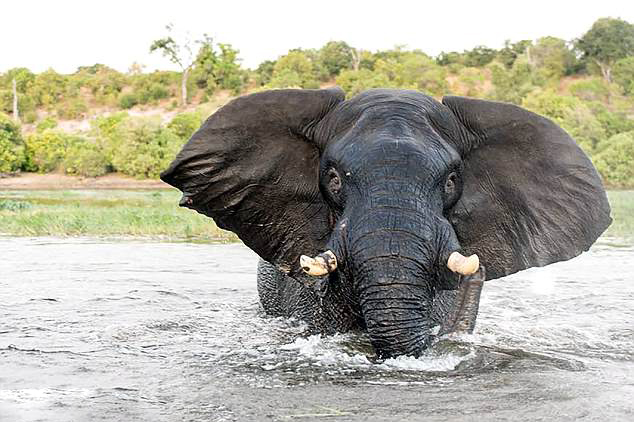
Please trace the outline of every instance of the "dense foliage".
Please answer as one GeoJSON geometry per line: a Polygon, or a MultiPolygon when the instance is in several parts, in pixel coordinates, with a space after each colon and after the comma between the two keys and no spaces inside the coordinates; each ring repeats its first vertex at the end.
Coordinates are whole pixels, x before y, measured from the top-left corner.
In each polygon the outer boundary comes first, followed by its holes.
{"type": "Polygon", "coordinates": [[[233,96],[256,90],[282,88],[316,88],[338,84],[351,96],[370,88],[388,87],[418,90],[439,98],[447,94],[471,96],[517,104],[552,119],[572,135],[593,160],[608,186],[634,188],[634,160],[632,135],[634,131],[634,25],[620,19],[600,18],[575,41],[548,36],[533,40],[507,41],[501,49],[479,46],[463,52],[443,52],[436,57],[402,47],[374,52],[357,49],[342,41],[331,41],[318,49],[294,49],[275,60],[266,60],[254,70],[242,68],[237,51],[230,44],[214,43],[209,37],[190,45],[180,45],[170,37],[155,41],[152,48],[159,49],[173,61],[175,57],[165,53],[179,53],[196,45],[186,72],[158,71],[144,74],[140,65],[134,64],[126,74],[100,64],[80,68],[71,75],[59,74],[52,69],[36,74],[24,68],[14,68],[0,75],[0,112],[7,115],[0,115],[0,171],[59,171],[90,176],[116,171],[140,177],[155,177],[168,163],[177,149],[191,136],[208,113],[192,112],[192,105],[169,121],[128,116],[121,110],[159,108],[172,115],[175,108],[188,102],[210,111],[233,96]],[[70,135],[56,126],[59,120],[91,118],[90,130],[70,135]],[[11,121],[13,79],[16,83],[22,128],[11,121]],[[187,102],[181,99],[183,80],[186,84],[187,102]]]}
{"type": "Polygon", "coordinates": [[[21,135],[19,126],[6,115],[0,113],[0,172],[11,172],[19,170],[25,164],[25,156],[24,143],[21,135]]]}

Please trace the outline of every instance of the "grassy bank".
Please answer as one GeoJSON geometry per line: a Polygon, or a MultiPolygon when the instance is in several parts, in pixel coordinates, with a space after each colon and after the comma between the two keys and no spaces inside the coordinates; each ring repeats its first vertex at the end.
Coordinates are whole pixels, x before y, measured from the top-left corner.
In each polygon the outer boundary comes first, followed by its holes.
{"type": "Polygon", "coordinates": [[[608,236],[634,238],[634,191],[609,191],[608,195],[612,211],[613,222],[606,232],[608,236]]]}
{"type": "Polygon", "coordinates": [[[61,190],[57,191],[10,191],[0,192],[0,233],[21,236],[43,236],[47,235],[62,236],[133,236],[158,238],[225,242],[238,240],[233,234],[217,228],[212,220],[190,210],[177,207],[180,196],[178,192],[169,190],[61,190]]]}
{"type": "MultiPolygon", "coordinates": [[[[235,235],[217,228],[212,220],[190,210],[178,207],[179,193],[171,190],[62,190],[18,191],[0,191],[0,234],[24,236],[126,236],[149,237],[175,240],[231,242],[238,240],[235,235]]],[[[605,235],[616,237],[634,237],[634,191],[613,191],[609,193],[614,222],[605,235]]]]}

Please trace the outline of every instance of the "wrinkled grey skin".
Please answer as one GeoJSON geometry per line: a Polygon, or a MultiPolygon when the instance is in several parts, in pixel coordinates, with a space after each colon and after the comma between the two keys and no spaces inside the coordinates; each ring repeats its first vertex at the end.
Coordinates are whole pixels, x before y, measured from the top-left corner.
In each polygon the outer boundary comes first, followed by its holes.
{"type": "MultiPolygon", "coordinates": [[[[357,308],[348,304],[345,295],[332,295],[329,290],[330,285],[327,280],[314,281],[308,280],[303,284],[279,271],[274,265],[260,259],[257,271],[257,284],[260,301],[267,314],[279,317],[291,317],[306,322],[311,330],[329,334],[365,328],[364,321],[357,308]]],[[[439,334],[454,332],[472,332],[475,326],[483,280],[479,275],[461,283],[460,290],[441,290],[434,296],[431,317],[432,325],[438,327],[439,334]]]]}
{"type": "Polygon", "coordinates": [[[459,97],[447,97],[441,102],[415,91],[381,89],[368,91],[346,100],[341,89],[320,90],[283,90],[263,92],[238,98],[215,113],[197,131],[160,178],[184,192],[180,204],[213,218],[220,227],[234,232],[268,264],[260,264],[258,286],[264,308],[271,314],[297,317],[307,321],[313,330],[328,333],[359,328],[366,330],[379,356],[418,355],[432,342],[434,325],[440,323],[445,331],[473,328],[482,281],[572,258],[587,249],[611,222],[606,194],[595,168],[571,137],[551,121],[513,105],[459,97]],[[300,255],[314,256],[330,249],[337,258],[337,270],[325,277],[309,277],[299,266],[300,255]],[[447,259],[453,251],[479,255],[484,271],[463,279],[447,269],[447,259]]]}

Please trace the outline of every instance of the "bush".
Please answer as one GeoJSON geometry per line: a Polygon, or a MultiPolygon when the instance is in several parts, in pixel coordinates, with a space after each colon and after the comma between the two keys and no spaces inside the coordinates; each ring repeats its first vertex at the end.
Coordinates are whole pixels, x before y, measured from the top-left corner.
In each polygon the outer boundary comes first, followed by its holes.
{"type": "Polygon", "coordinates": [[[616,83],[621,86],[624,94],[629,95],[634,94],[634,56],[630,56],[620,60],[615,63],[613,71],[613,78],[616,83]]]}
{"type": "Polygon", "coordinates": [[[634,130],[634,119],[630,119],[624,112],[618,111],[612,111],[602,103],[594,101],[587,104],[594,114],[596,118],[603,128],[607,139],[619,133],[626,132],[634,130]]]}
{"type": "Polygon", "coordinates": [[[154,83],[149,86],[142,88],[132,94],[127,95],[133,95],[136,99],[138,104],[145,104],[158,101],[158,100],[169,97],[170,93],[168,89],[164,86],[158,83],[154,83]]]}
{"type": "Polygon", "coordinates": [[[195,131],[199,128],[202,123],[202,119],[199,113],[194,112],[190,113],[182,113],[178,114],[171,120],[167,126],[170,130],[180,138],[185,141],[189,139],[195,131]]]}
{"type": "Polygon", "coordinates": [[[133,107],[138,104],[139,104],[139,100],[136,94],[132,93],[124,93],[126,94],[121,94],[119,98],[119,106],[123,109],[129,109],[133,107]]]}
{"type": "Polygon", "coordinates": [[[53,129],[57,127],[58,125],[58,121],[52,117],[49,116],[37,123],[36,127],[36,131],[40,132],[44,131],[48,129],[53,129]]]}
{"type": "Polygon", "coordinates": [[[258,86],[263,86],[267,84],[271,81],[275,65],[275,61],[267,60],[262,62],[255,71],[256,77],[256,82],[258,86]]]}
{"type": "Polygon", "coordinates": [[[19,125],[14,122],[7,115],[0,113],[0,172],[11,172],[20,170],[25,162],[25,152],[24,143],[21,134],[19,125]]]}
{"type": "Polygon", "coordinates": [[[569,86],[569,90],[572,95],[586,101],[592,101],[609,102],[611,94],[611,88],[605,80],[595,77],[587,79],[584,79],[576,81],[569,86]]]}
{"type": "Polygon", "coordinates": [[[343,70],[336,79],[336,83],[345,91],[348,97],[351,97],[368,89],[383,87],[390,87],[391,83],[386,75],[380,74],[367,69],[361,69],[357,71],[351,70],[343,70]]]}
{"type": "Polygon", "coordinates": [[[456,81],[451,84],[451,88],[452,94],[473,97],[481,96],[481,88],[483,85],[485,78],[482,69],[470,67],[463,67],[458,72],[458,77],[456,81]]]}
{"type": "Polygon", "coordinates": [[[528,95],[522,103],[522,106],[534,112],[549,118],[566,130],[587,153],[591,154],[595,148],[606,136],[605,131],[588,106],[576,97],[560,95],[552,91],[546,90],[536,90],[528,95]]]}
{"type": "Polygon", "coordinates": [[[275,63],[271,80],[268,85],[271,88],[319,88],[319,83],[315,75],[316,71],[315,66],[308,53],[303,51],[296,50],[290,52],[286,55],[279,58],[275,63]]]}
{"type": "Polygon", "coordinates": [[[115,152],[124,141],[125,134],[123,129],[124,123],[128,118],[128,114],[124,112],[120,112],[111,115],[98,117],[91,122],[91,135],[96,141],[96,143],[103,152],[109,166],[109,170],[113,169],[112,163],[115,152]]]}
{"type": "Polygon", "coordinates": [[[63,103],[59,105],[56,113],[59,118],[64,119],[79,119],[85,116],[88,110],[88,108],[84,101],[80,99],[74,99],[67,102],[63,103]]]}
{"type": "Polygon", "coordinates": [[[58,170],[61,166],[67,151],[71,144],[76,141],[76,137],[68,135],[64,133],[49,129],[44,131],[35,133],[28,136],[26,141],[27,149],[27,159],[33,164],[33,170],[40,172],[48,172],[58,170]]]}
{"type": "Polygon", "coordinates": [[[614,135],[606,141],[606,145],[604,149],[594,157],[594,162],[605,183],[610,187],[629,188],[634,187],[634,131],[614,135]]]}
{"type": "Polygon", "coordinates": [[[98,145],[91,141],[86,139],[76,138],[75,142],[70,145],[67,150],[63,162],[63,169],[67,174],[94,177],[100,176],[107,173],[108,167],[108,161],[102,149],[98,145]]]}
{"type": "Polygon", "coordinates": [[[184,142],[181,138],[168,128],[161,128],[159,121],[151,119],[137,119],[124,121],[123,134],[124,142],[115,150],[112,163],[117,170],[129,175],[140,178],[156,178],[169,165],[184,142]]]}
{"type": "Polygon", "coordinates": [[[507,69],[504,65],[498,62],[492,62],[487,66],[491,72],[491,81],[493,85],[493,91],[489,97],[490,99],[518,104],[521,104],[523,99],[535,88],[532,83],[532,71],[525,57],[521,56],[514,60],[511,69],[507,69]]]}

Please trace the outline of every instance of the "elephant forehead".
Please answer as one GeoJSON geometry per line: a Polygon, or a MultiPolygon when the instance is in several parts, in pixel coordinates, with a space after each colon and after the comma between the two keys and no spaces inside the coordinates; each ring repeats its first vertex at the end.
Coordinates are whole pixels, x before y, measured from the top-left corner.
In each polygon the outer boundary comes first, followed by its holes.
{"type": "Polygon", "coordinates": [[[429,115],[439,115],[443,108],[442,104],[431,97],[415,91],[388,89],[375,89],[367,91],[339,104],[334,112],[329,115],[323,125],[323,129],[330,134],[340,134],[355,127],[370,130],[386,126],[399,127],[416,127],[429,125],[429,115]]]}
{"type": "Polygon", "coordinates": [[[405,171],[410,167],[414,169],[443,167],[461,159],[455,148],[428,126],[413,129],[401,123],[384,122],[380,125],[373,127],[372,130],[365,129],[361,130],[352,129],[339,139],[332,142],[329,146],[326,156],[329,161],[337,162],[348,168],[359,169],[365,167],[396,167],[401,168],[405,171]]]}

